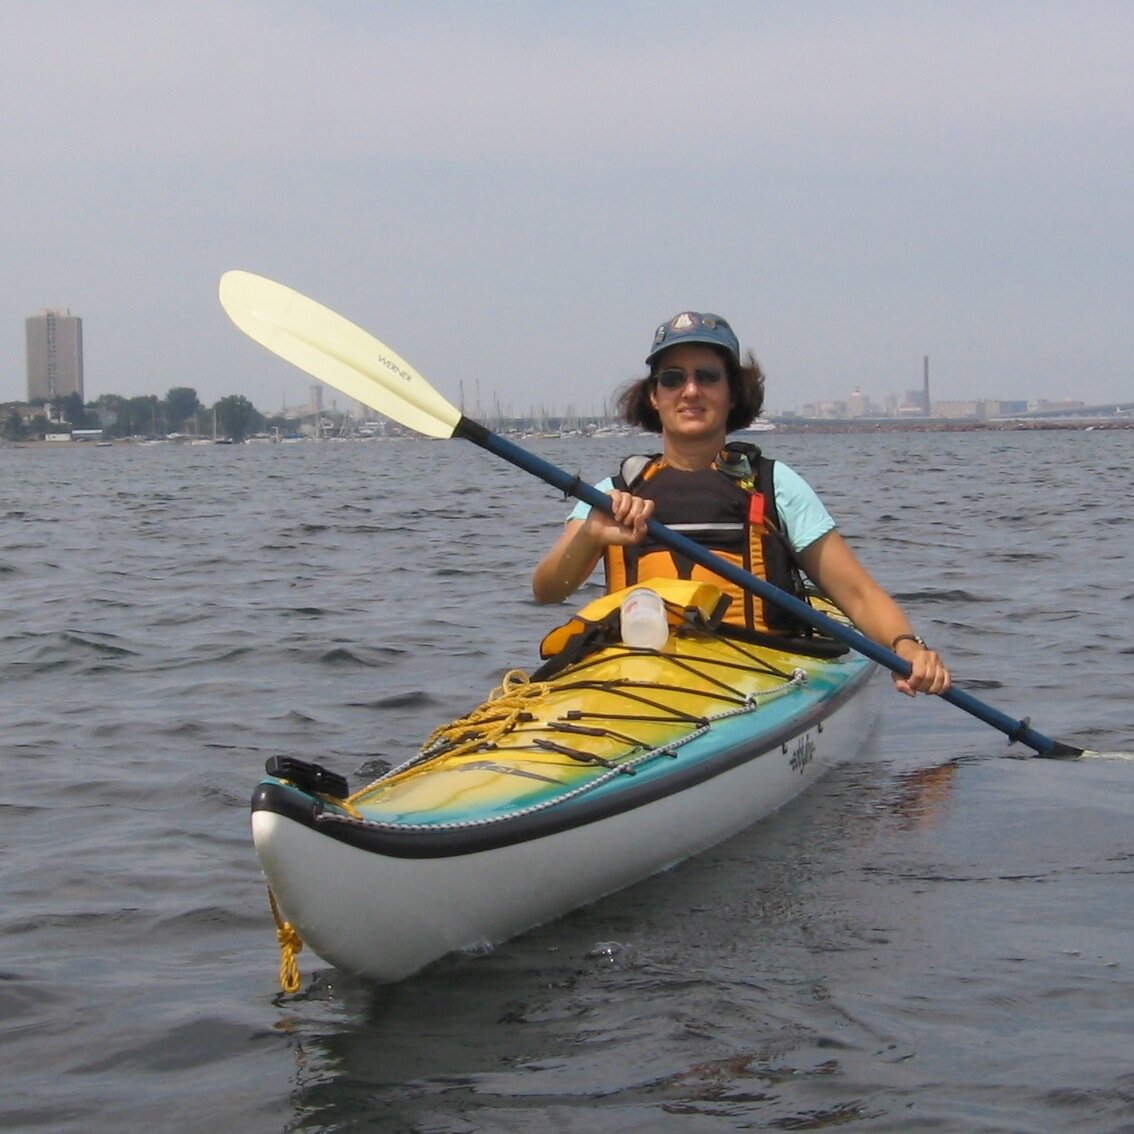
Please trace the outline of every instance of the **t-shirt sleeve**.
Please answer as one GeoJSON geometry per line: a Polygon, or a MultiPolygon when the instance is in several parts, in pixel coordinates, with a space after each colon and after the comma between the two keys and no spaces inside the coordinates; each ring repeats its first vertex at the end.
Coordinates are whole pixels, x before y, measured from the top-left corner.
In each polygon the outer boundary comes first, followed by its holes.
{"type": "Polygon", "coordinates": [[[776,460],[774,472],[775,498],[776,506],[785,528],[785,534],[796,552],[802,551],[836,526],[834,520],[812,487],[788,465],[776,460]]]}
{"type": "MultiPolygon", "coordinates": [[[[577,520],[585,520],[591,511],[591,506],[580,499],[566,518],[565,523],[577,520]]],[[[612,477],[607,477],[595,485],[596,489],[607,494],[614,488],[612,477]]]]}

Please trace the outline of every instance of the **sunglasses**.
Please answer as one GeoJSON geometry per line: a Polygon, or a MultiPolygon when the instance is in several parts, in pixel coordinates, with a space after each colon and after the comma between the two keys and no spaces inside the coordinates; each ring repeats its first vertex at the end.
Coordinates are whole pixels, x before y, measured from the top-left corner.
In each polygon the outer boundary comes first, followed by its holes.
{"type": "Polygon", "coordinates": [[[691,372],[686,372],[678,367],[664,369],[657,374],[656,379],[658,386],[668,390],[677,390],[683,388],[690,378],[700,387],[709,387],[714,386],[724,378],[724,373],[720,370],[705,368],[698,368],[691,372]]]}

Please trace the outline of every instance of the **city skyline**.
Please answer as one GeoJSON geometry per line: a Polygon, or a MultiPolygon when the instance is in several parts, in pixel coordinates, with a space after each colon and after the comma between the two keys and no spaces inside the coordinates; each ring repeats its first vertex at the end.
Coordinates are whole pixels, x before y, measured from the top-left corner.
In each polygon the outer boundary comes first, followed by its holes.
{"type": "MultiPolygon", "coordinates": [[[[1134,399],[1097,403],[1078,398],[1057,399],[984,397],[969,399],[941,399],[930,395],[929,410],[925,411],[925,389],[886,393],[881,404],[869,393],[856,386],[847,398],[825,399],[775,411],[765,410],[761,419],[785,422],[793,420],[917,419],[977,421],[1020,417],[1074,415],[1078,410],[1101,416],[1128,416],[1134,413],[1134,399]]],[[[601,406],[581,406],[573,402],[530,403],[520,407],[492,396],[486,406],[478,396],[470,403],[462,394],[456,403],[461,412],[496,427],[508,423],[534,424],[552,422],[560,424],[613,423],[619,420],[609,401],[601,406]]],[[[382,415],[320,382],[307,380],[306,399],[275,407],[251,402],[256,411],[269,419],[297,420],[308,417],[351,418],[357,421],[380,419],[382,415]]],[[[171,390],[124,395],[109,390],[99,398],[140,398],[163,402],[171,390]]],[[[201,400],[201,412],[208,411],[213,403],[201,400]]],[[[86,401],[87,407],[98,407],[99,397],[86,401]]],[[[19,400],[0,405],[28,404],[19,400]]],[[[221,399],[245,395],[221,394],[221,399]]]]}
{"type": "MultiPolygon", "coordinates": [[[[885,418],[919,416],[975,419],[1047,412],[1056,413],[1082,408],[1102,409],[1122,405],[1120,398],[1093,404],[1082,399],[1006,398],[988,395],[965,399],[937,398],[931,389],[929,356],[923,356],[921,388],[905,390],[902,396],[888,390],[881,405],[857,384],[846,399],[827,398],[774,410],[766,409],[763,416],[780,419],[885,418]]],[[[27,403],[62,398],[75,391],[83,397],[82,320],[67,309],[45,309],[26,319],[27,365],[27,403]]],[[[491,393],[491,412],[481,407],[479,385],[474,406],[465,404],[463,385],[459,384],[459,408],[481,418],[532,422],[547,417],[562,421],[577,418],[608,421],[613,419],[608,398],[600,409],[593,406],[580,409],[568,401],[561,410],[557,403],[528,405],[525,412],[513,412],[512,403],[501,403],[495,391],[491,393]]],[[[338,403],[344,396],[333,387],[306,377],[309,401],[288,406],[285,395],[278,416],[322,415],[325,395],[331,410],[362,421],[370,412],[367,407],[345,398],[347,408],[339,410],[338,403]]],[[[102,396],[160,398],[165,395],[152,391],[131,395],[105,390],[102,396]]],[[[278,415],[256,404],[256,409],[269,417],[278,415]]],[[[97,397],[84,402],[94,406],[97,397]]]]}

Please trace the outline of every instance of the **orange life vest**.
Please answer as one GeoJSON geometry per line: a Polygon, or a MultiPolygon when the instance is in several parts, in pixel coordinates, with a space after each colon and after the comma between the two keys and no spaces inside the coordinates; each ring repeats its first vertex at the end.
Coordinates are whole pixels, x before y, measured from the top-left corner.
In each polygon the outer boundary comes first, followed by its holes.
{"type": "MultiPolygon", "coordinates": [[[[614,482],[614,486],[655,501],[655,519],[747,571],[806,601],[802,578],[782,528],[774,500],[774,462],[762,456],[757,446],[735,442],[727,445],[712,468],[687,472],[669,467],[660,455],[627,458],[614,482]]],[[[796,636],[809,636],[812,628],[774,604],[744,590],[735,584],[648,538],[641,545],[608,547],[604,554],[607,591],[619,590],[650,578],[674,578],[711,582],[731,599],[723,622],[754,632],[796,636]]]]}

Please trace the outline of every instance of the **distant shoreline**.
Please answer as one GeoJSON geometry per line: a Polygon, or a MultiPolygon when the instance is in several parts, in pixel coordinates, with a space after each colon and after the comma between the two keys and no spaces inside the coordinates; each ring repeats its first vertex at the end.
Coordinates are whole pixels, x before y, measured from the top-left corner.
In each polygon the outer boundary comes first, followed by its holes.
{"type": "Polygon", "coordinates": [[[1101,417],[1099,418],[982,421],[941,419],[805,419],[784,421],[774,419],[775,432],[793,433],[810,432],[833,433],[920,432],[975,432],[1125,430],[1134,429],[1134,417],[1101,417]]]}
{"type": "MultiPolygon", "coordinates": [[[[914,432],[925,433],[1070,431],[1075,432],[1125,430],[1134,430],[1134,418],[1107,417],[1094,419],[1056,420],[1013,420],[979,421],[940,419],[799,419],[787,421],[772,419],[774,428],[739,432],[767,434],[853,434],[914,432]]],[[[185,445],[185,440],[119,438],[106,440],[100,443],[89,441],[0,441],[0,449],[53,449],[72,450],[77,447],[102,448],[110,446],[185,445]]],[[[323,442],[332,441],[339,443],[350,441],[370,443],[416,437],[410,433],[383,438],[323,438],[323,442]]],[[[272,443],[258,437],[254,443],[272,443]]],[[[317,438],[304,439],[314,442],[317,438]]]]}

